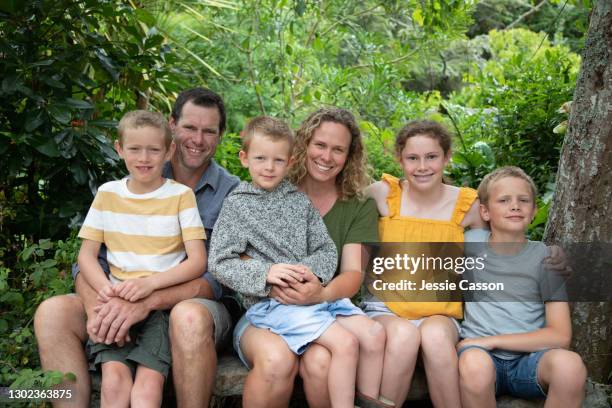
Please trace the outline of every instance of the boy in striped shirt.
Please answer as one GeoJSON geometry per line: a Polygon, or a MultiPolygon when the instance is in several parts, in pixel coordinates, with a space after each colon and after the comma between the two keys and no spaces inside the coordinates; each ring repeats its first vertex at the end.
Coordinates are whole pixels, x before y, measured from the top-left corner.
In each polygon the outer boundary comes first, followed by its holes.
{"type": "MultiPolygon", "coordinates": [[[[206,264],[206,254],[203,240],[206,238],[193,191],[188,187],[162,176],[163,165],[172,155],[175,148],[167,122],[161,114],[139,110],[127,113],[120,121],[118,129],[119,139],[116,143],[117,152],[125,162],[130,176],[123,179],[106,183],[100,187],[78,235],[83,239],[78,259],[79,267],[84,277],[103,300],[116,296],[132,302],[145,298],[154,291],[192,280],[202,275],[206,264]],[[107,277],[96,258],[102,243],[106,245],[111,274],[107,277]]],[[[102,367],[101,401],[103,406],[110,405],[127,406],[131,404],[160,407],[164,382],[171,364],[171,357],[168,335],[168,312],[156,311],[130,330],[130,342],[121,347],[116,344],[93,343],[91,352],[94,357],[94,365],[102,367]]]]}

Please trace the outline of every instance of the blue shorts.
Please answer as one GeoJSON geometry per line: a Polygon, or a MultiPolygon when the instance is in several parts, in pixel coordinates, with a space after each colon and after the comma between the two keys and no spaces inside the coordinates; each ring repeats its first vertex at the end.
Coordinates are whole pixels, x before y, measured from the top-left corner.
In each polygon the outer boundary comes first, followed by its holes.
{"type": "Polygon", "coordinates": [[[283,305],[272,299],[266,299],[250,307],[246,314],[237,324],[234,330],[234,348],[245,365],[248,365],[240,349],[240,339],[249,324],[259,328],[267,329],[276,334],[280,335],[294,353],[299,355],[305,352],[309,344],[321,336],[335,320],[337,316],[364,315],[363,311],[354,305],[347,297],[333,302],[325,302],[318,304],[306,306],[292,305],[283,305]]]}
{"type": "Polygon", "coordinates": [[[542,350],[535,352],[525,354],[517,358],[508,360],[497,357],[490,351],[478,346],[467,346],[458,351],[459,356],[465,351],[471,348],[476,348],[485,351],[492,358],[496,372],[495,392],[496,396],[507,395],[525,399],[545,399],[547,396],[538,382],[537,373],[537,367],[541,358],[548,350],[542,350]]]}

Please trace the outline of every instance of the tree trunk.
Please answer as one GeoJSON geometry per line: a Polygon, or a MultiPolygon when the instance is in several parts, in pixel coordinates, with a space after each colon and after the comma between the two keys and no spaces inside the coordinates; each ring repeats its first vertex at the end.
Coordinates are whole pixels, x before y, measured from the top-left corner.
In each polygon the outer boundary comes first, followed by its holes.
{"type": "MultiPolygon", "coordinates": [[[[612,215],[609,210],[612,199],[612,155],[611,151],[612,139],[612,2],[601,0],[594,4],[583,56],[581,70],[577,83],[567,132],[562,149],[557,179],[557,188],[545,234],[545,241],[564,243],[591,242],[612,242],[612,215]]],[[[583,302],[573,304],[572,317],[574,334],[573,348],[582,355],[593,380],[605,383],[612,370],[612,327],[610,323],[612,315],[612,305],[608,302],[583,302]]]]}

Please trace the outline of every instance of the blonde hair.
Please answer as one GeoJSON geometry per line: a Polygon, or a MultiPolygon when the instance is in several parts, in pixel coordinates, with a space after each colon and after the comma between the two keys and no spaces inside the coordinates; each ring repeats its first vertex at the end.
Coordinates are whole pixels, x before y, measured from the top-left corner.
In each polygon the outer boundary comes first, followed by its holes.
{"type": "Polygon", "coordinates": [[[336,184],[340,200],[345,200],[356,196],[362,199],[362,191],[370,182],[366,169],[366,157],[359,127],[352,113],[346,109],[336,108],[321,108],[309,115],[302,123],[296,134],[296,144],[294,152],[294,162],[290,169],[288,177],[291,182],[298,185],[303,181],[307,174],[306,153],[315,131],[325,122],[331,122],[340,124],[346,127],[351,137],[347,159],[343,168],[336,177],[336,184]]]}
{"type": "Polygon", "coordinates": [[[495,170],[484,177],[478,188],[478,197],[481,204],[488,205],[489,196],[491,185],[498,180],[508,177],[513,177],[521,179],[527,182],[531,190],[533,202],[535,207],[535,202],[537,195],[537,188],[531,177],[520,168],[515,166],[505,166],[495,170]]]}
{"type": "Polygon", "coordinates": [[[164,143],[167,150],[172,142],[172,134],[167,121],[160,113],[141,110],[135,110],[126,113],[121,119],[118,125],[119,144],[123,146],[126,129],[137,129],[143,127],[152,127],[163,131],[164,135],[164,143]]]}
{"type": "Polygon", "coordinates": [[[257,133],[270,138],[274,141],[287,141],[289,144],[289,154],[291,154],[294,142],[294,137],[293,132],[287,123],[279,119],[268,116],[259,116],[249,121],[246,126],[242,139],[242,150],[247,152],[251,141],[256,133],[257,133]]]}

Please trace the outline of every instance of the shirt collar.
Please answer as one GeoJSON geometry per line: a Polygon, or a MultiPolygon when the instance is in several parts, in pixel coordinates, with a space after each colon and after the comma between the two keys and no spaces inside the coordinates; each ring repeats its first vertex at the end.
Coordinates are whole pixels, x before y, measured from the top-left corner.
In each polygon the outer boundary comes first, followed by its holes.
{"type": "MultiPolygon", "coordinates": [[[[208,185],[214,190],[218,189],[219,182],[220,168],[218,164],[212,158],[210,163],[198,182],[194,191],[198,191],[208,185]]],[[[165,163],[164,168],[162,172],[163,177],[174,179],[173,173],[172,166],[170,161],[165,163]]]]}

